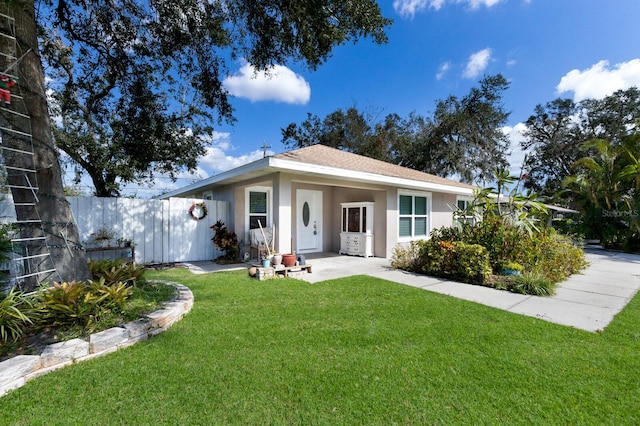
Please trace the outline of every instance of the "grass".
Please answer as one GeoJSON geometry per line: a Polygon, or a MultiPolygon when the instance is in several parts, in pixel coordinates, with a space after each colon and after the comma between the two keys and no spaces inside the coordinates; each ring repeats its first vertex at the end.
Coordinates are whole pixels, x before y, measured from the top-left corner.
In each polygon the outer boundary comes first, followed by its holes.
{"type": "Polygon", "coordinates": [[[193,275],[184,269],[149,273],[150,278],[168,279],[190,286],[196,299],[193,310],[165,333],[127,349],[41,377],[0,399],[0,424],[17,425],[58,424],[414,424],[640,424],[640,322],[640,295],[636,297],[603,333],[594,334],[369,277],[358,276],[311,285],[291,278],[261,282],[248,278],[244,272],[193,275]]]}

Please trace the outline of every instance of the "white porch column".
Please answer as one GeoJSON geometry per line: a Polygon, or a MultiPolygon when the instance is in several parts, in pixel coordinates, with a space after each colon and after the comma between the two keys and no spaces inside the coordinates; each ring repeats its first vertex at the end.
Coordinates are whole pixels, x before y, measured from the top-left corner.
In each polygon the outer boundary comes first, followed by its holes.
{"type": "Polygon", "coordinates": [[[273,222],[276,226],[276,230],[275,249],[277,253],[292,253],[292,231],[293,227],[292,218],[292,200],[291,177],[282,173],[278,173],[274,178],[273,183],[273,222]]]}
{"type": "Polygon", "coordinates": [[[386,251],[385,255],[389,260],[392,256],[394,247],[396,246],[398,239],[398,198],[397,191],[395,188],[387,191],[386,228],[386,251]]]}

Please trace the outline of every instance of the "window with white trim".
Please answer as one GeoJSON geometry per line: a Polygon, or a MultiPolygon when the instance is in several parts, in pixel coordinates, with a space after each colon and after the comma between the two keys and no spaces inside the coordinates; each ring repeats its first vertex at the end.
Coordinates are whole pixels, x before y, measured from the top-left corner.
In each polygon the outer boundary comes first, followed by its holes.
{"type": "MultiPolygon", "coordinates": [[[[472,203],[472,199],[468,197],[464,197],[458,196],[456,201],[457,212],[461,212],[470,213],[466,211],[472,203]]],[[[460,215],[462,214],[458,213],[454,219],[460,223],[466,223],[471,225],[475,225],[476,219],[473,214],[460,215]]]]}
{"type": "Polygon", "coordinates": [[[249,230],[259,228],[261,225],[263,228],[271,225],[271,188],[265,187],[251,187],[246,189],[245,196],[246,221],[249,230]]]}
{"type": "Polygon", "coordinates": [[[398,230],[400,239],[418,239],[427,238],[429,231],[430,195],[425,193],[413,193],[403,192],[399,194],[398,203],[399,219],[398,230]]]}

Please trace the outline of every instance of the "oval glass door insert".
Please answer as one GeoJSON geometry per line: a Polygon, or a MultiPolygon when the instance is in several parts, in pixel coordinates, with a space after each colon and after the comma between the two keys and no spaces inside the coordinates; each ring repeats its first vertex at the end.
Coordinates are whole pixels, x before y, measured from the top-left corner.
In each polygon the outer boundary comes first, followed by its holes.
{"type": "Polygon", "coordinates": [[[308,202],[305,201],[303,205],[302,214],[303,223],[305,227],[308,227],[310,219],[310,208],[308,202]]]}

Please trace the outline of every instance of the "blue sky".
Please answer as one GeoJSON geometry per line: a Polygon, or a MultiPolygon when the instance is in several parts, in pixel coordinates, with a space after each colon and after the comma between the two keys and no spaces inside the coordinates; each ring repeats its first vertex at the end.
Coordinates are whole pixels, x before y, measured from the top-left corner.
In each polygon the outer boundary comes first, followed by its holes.
{"type": "Polygon", "coordinates": [[[576,99],[601,98],[617,90],[640,85],[640,33],[637,21],[640,16],[640,0],[396,0],[380,2],[383,14],[395,21],[388,32],[389,43],[380,46],[367,39],[337,47],[326,63],[314,72],[297,63],[279,64],[271,73],[270,78],[254,73],[250,63],[240,62],[232,64],[232,73],[225,82],[226,88],[234,95],[233,104],[237,121],[233,126],[217,127],[208,155],[201,160],[196,176],[185,174],[175,183],[159,180],[153,188],[130,187],[125,193],[149,197],[261,158],[263,142],[270,146],[269,154],[285,152],[281,140],[281,129],[293,122],[301,123],[309,112],[322,118],[337,109],[353,106],[384,116],[393,112],[405,117],[412,111],[430,117],[437,101],[450,95],[463,96],[484,76],[502,73],[511,83],[504,97],[504,106],[511,113],[507,129],[512,141],[512,169],[517,171],[524,155],[518,148],[518,131],[537,105],[559,97],[576,99]]]}

